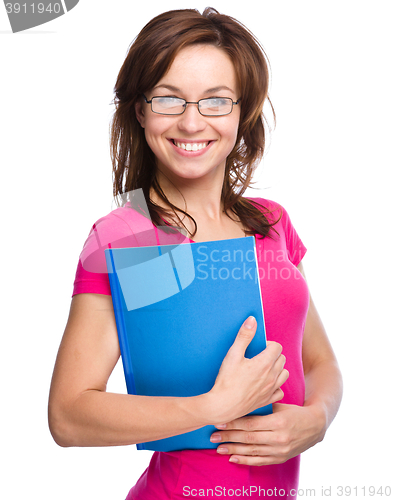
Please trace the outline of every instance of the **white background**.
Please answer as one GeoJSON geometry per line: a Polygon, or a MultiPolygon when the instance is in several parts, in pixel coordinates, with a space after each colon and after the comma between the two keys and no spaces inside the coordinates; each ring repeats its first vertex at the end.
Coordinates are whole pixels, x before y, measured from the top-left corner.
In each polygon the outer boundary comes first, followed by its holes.
{"type": "MultiPolygon", "coordinates": [[[[272,74],[271,95],[278,119],[268,152],[258,174],[257,189],[247,194],[278,200],[288,211],[297,230],[308,249],[304,262],[309,285],[340,363],[346,385],[342,406],[324,441],[302,455],[301,489],[316,488],[315,498],[322,498],[321,488],[332,487],[331,497],[336,499],[339,486],[358,487],[358,497],[364,497],[361,486],[393,486],[391,471],[391,358],[392,338],[391,207],[392,69],[391,1],[243,0],[216,0],[211,6],[240,20],[259,38],[270,59],[272,74]]],[[[2,324],[0,363],[2,386],[1,444],[2,464],[1,498],[122,500],[147,465],[151,452],[137,452],[134,446],[111,448],[59,448],[51,438],[47,424],[47,398],[55,358],[68,315],[77,260],[92,223],[111,210],[112,195],[108,132],[114,84],[128,47],[143,26],[158,13],[175,8],[205,8],[200,1],[137,2],[129,0],[83,0],[62,18],[18,34],[12,34],[4,8],[0,6],[0,81],[2,261],[2,324]]],[[[125,392],[121,365],[116,368],[108,390],[125,392]]]]}

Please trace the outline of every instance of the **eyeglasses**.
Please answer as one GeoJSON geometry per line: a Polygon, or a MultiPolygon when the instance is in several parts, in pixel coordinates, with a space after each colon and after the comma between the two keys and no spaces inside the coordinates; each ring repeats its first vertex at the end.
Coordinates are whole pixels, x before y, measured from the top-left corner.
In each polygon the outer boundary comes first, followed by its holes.
{"type": "Polygon", "coordinates": [[[197,104],[199,113],[204,116],[224,116],[229,114],[233,111],[233,106],[239,104],[241,99],[239,99],[235,102],[230,98],[215,97],[203,99],[196,102],[188,102],[184,99],[180,98],[160,96],[153,97],[149,101],[143,93],[146,104],[151,104],[151,110],[155,113],[165,115],[180,115],[184,113],[188,104],[197,104]]]}

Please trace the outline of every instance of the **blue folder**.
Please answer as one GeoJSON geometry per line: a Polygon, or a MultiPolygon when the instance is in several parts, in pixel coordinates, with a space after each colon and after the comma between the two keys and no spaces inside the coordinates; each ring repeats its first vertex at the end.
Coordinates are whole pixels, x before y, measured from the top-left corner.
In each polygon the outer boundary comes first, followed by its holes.
{"type": "MultiPolygon", "coordinates": [[[[206,242],[198,242],[126,248],[108,248],[105,252],[121,352],[128,393],[149,396],[167,396],[188,397],[208,392],[213,386],[223,359],[233,343],[239,329],[247,317],[252,315],[256,318],[258,325],[256,334],[246,351],[246,356],[252,358],[266,347],[265,329],[254,236],[241,238],[206,242]]],[[[210,436],[216,430],[214,426],[209,425],[197,430],[164,439],[137,444],[138,449],[161,451],[216,448],[219,444],[210,442],[210,436]]],[[[252,412],[263,416],[272,412],[272,406],[268,405],[252,412]]]]}

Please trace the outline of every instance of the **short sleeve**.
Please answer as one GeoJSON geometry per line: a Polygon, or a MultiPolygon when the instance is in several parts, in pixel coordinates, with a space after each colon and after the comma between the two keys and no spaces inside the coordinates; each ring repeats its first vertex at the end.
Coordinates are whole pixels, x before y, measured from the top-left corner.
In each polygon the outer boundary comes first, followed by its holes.
{"type": "Polygon", "coordinates": [[[307,250],[291,222],[290,218],[288,214],[285,209],[281,205],[282,215],[281,222],[283,227],[286,241],[286,245],[289,259],[293,265],[298,266],[305,254],[307,250]]]}
{"type": "Polygon", "coordinates": [[[111,295],[111,292],[105,257],[105,249],[110,247],[134,245],[134,237],[127,217],[128,211],[121,209],[116,210],[98,220],[93,225],[84,245],[78,261],[72,296],[82,293],[95,293],[107,295],[111,295]]]}
{"type": "Polygon", "coordinates": [[[278,223],[273,226],[279,233],[285,237],[286,246],[288,258],[292,264],[297,267],[303,258],[307,250],[295,229],[285,208],[278,203],[270,200],[259,198],[249,198],[250,201],[254,201],[256,202],[267,210],[265,214],[269,221],[273,222],[279,219],[278,223]]]}
{"type": "Polygon", "coordinates": [[[157,245],[166,243],[165,237],[168,243],[178,241],[173,235],[169,236],[157,231],[157,229],[147,217],[126,205],[116,209],[100,219],[93,225],[84,245],[78,262],[74,284],[73,296],[80,293],[94,293],[111,295],[110,285],[105,254],[105,250],[109,248],[120,248],[157,245]]]}
{"type": "Polygon", "coordinates": [[[106,295],[111,295],[110,285],[109,282],[109,278],[107,273],[95,273],[87,271],[82,265],[81,259],[79,259],[77,267],[72,296],[82,293],[94,293],[106,295]]]}

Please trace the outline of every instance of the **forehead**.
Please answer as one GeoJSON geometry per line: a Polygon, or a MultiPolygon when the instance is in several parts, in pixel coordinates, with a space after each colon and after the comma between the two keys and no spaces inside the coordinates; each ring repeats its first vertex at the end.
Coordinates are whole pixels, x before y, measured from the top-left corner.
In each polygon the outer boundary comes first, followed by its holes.
{"type": "Polygon", "coordinates": [[[192,45],[179,51],[169,69],[162,79],[156,84],[155,88],[166,85],[177,88],[184,92],[191,93],[197,92],[202,93],[210,89],[218,89],[222,88],[221,92],[228,94],[237,94],[237,80],[234,66],[231,60],[225,51],[212,45],[192,45]]]}

